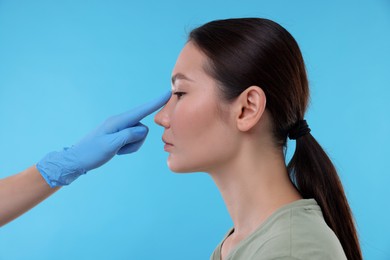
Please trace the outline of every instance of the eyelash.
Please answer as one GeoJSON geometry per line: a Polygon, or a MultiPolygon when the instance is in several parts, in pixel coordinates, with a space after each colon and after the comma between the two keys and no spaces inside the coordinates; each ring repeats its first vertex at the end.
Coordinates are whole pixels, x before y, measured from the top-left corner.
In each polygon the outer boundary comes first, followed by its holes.
{"type": "Polygon", "coordinates": [[[178,97],[179,100],[184,94],[187,94],[184,92],[177,91],[179,92],[176,92],[172,93],[178,97]]]}

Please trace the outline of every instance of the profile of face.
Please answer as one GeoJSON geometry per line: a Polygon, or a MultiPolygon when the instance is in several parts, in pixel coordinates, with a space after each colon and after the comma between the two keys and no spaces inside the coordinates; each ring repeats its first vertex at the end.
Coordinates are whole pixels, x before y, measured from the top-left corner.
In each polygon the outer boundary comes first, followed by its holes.
{"type": "Polygon", "coordinates": [[[164,108],[155,115],[155,122],[164,128],[163,141],[165,144],[164,148],[169,154],[167,163],[169,168],[175,172],[211,172],[224,165],[235,155],[236,142],[234,126],[230,118],[229,109],[229,105],[220,98],[217,82],[205,72],[204,66],[207,61],[207,57],[192,42],[188,42],[184,47],[179,56],[172,73],[172,96],[164,108]]]}

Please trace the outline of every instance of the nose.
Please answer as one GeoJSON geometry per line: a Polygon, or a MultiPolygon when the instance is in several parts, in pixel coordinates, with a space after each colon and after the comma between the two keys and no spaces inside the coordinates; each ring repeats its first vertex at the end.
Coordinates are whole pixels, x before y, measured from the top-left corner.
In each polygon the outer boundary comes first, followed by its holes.
{"type": "Polygon", "coordinates": [[[172,100],[172,97],[171,97],[164,107],[155,115],[154,120],[155,123],[165,128],[169,128],[170,126],[170,120],[168,111],[172,100]]]}

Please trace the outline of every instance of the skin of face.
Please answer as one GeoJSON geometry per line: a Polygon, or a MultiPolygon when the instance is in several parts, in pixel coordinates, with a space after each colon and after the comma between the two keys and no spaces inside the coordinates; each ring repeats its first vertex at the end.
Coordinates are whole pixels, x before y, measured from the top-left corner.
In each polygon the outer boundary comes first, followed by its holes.
{"type": "Polygon", "coordinates": [[[155,117],[155,122],[164,128],[163,140],[166,144],[164,148],[169,154],[167,162],[170,169],[175,172],[210,172],[217,169],[220,165],[224,165],[232,159],[237,152],[235,148],[237,145],[236,131],[233,123],[229,119],[228,104],[224,104],[219,95],[216,81],[205,72],[204,66],[207,61],[207,57],[192,43],[188,42],[184,47],[179,56],[173,70],[172,77],[176,78],[172,84],[172,96],[166,105],[155,117]],[[221,116],[221,107],[224,107],[224,117],[221,116]]]}

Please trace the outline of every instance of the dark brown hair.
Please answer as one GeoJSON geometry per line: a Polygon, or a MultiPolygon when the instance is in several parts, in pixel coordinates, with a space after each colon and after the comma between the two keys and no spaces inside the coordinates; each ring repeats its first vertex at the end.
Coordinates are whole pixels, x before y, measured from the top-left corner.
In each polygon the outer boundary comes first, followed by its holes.
{"type": "MultiPolygon", "coordinates": [[[[250,86],[260,86],[266,94],[267,100],[266,109],[270,112],[273,122],[275,144],[286,149],[288,132],[299,120],[304,120],[304,115],[308,105],[309,95],[308,81],[302,55],[297,43],[290,33],[278,24],[268,19],[254,18],[242,18],[213,21],[191,31],[189,38],[209,59],[207,71],[219,84],[224,99],[229,101],[234,99],[250,86]]],[[[312,135],[309,133],[296,140],[295,152],[287,167],[292,181],[296,186],[303,198],[314,198],[321,207],[325,221],[334,232],[340,241],[347,258],[351,260],[361,260],[362,256],[352,214],[336,169],[327,155],[312,135]]]]}

